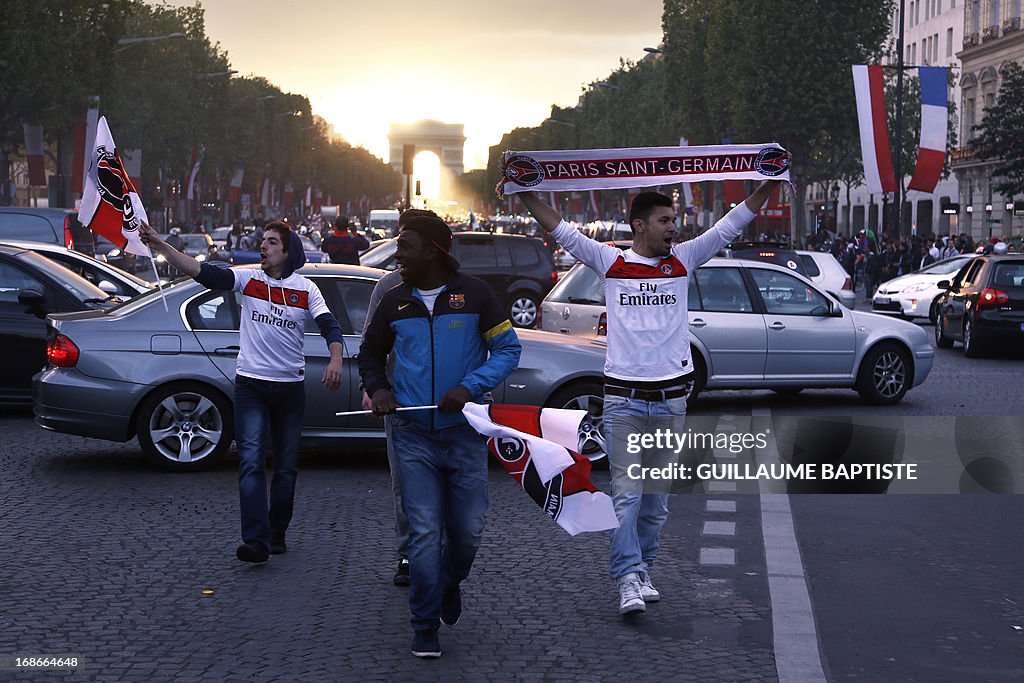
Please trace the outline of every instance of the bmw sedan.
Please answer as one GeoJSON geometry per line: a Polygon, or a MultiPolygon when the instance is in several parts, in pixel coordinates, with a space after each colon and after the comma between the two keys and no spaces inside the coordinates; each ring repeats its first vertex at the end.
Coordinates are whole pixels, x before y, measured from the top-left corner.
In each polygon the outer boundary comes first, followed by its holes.
{"type": "MultiPolygon", "coordinates": [[[[235,292],[211,291],[187,278],[164,290],[171,311],[166,312],[158,294],[145,294],[109,310],[49,316],[48,366],[34,377],[33,393],[36,421],[43,429],[122,442],[137,437],[145,457],[168,470],[185,471],[212,468],[224,455],[233,439],[233,386],[239,343],[239,300],[235,292]]],[[[327,392],[319,381],[330,355],[315,323],[308,321],[305,340],[307,402],[302,435],[310,438],[337,437],[361,440],[383,439],[382,422],[371,416],[337,417],[334,413],[360,409],[361,397],[356,359],[371,292],[384,271],[355,266],[311,263],[298,271],[317,284],[345,334],[344,384],[338,392],[327,392]]],[[[494,402],[583,409],[590,415],[580,426],[580,451],[595,459],[604,455],[604,443],[601,437],[603,342],[517,329],[523,348],[520,366],[493,393],[494,402]]]]}
{"type": "MultiPolygon", "coordinates": [[[[688,311],[695,376],[695,391],[727,389],[772,389],[782,393],[796,393],[807,388],[854,388],[866,403],[883,405],[899,403],[910,389],[924,382],[932,367],[935,352],[925,332],[914,324],[877,315],[850,310],[802,276],[788,268],[770,263],[715,257],[694,273],[689,286],[688,311]]],[[[579,263],[554,288],[542,304],[542,330],[591,337],[605,335],[608,326],[603,287],[596,273],[579,263]]]]}

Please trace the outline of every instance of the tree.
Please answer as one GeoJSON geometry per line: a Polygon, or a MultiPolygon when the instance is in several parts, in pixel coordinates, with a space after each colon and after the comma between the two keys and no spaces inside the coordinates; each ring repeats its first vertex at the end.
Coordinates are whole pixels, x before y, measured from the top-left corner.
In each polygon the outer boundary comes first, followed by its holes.
{"type": "Polygon", "coordinates": [[[976,158],[994,162],[992,176],[998,180],[993,187],[1007,198],[1024,194],[1024,69],[1013,62],[1001,69],[1002,82],[995,105],[985,108],[983,122],[973,128],[978,133],[973,142],[976,158]]]}

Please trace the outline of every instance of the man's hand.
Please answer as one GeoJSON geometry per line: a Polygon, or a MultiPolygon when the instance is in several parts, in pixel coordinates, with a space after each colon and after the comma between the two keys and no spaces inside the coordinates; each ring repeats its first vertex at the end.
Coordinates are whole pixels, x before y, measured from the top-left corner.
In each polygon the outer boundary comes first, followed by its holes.
{"type": "Polygon", "coordinates": [[[372,401],[368,394],[364,391],[362,394],[361,407],[362,410],[371,411],[372,409],[372,401]]]}
{"type": "Polygon", "coordinates": [[[442,412],[447,413],[451,413],[460,412],[466,403],[470,401],[472,397],[468,389],[460,385],[458,385],[447,392],[438,405],[438,409],[442,412]]]}
{"type": "Polygon", "coordinates": [[[759,186],[746,200],[746,205],[749,210],[755,213],[759,212],[761,208],[767,201],[776,188],[784,181],[780,180],[763,180],[759,186]]]}
{"type": "Polygon", "coordinates": [[[342,385],[343,376],[342,363],[340,359],[332,358],[325,368],[321,381],[330,392],[336,390],[342,385]]]}
{"type": "Polygon", "coordinates": [[[386,415],[395,413],[397,406],[394,396],[391,390],[385,389],[379,389],[374,394],[372,398],[372,404],[371,408],[375,417],[382,417],[386,415]]]}
{"type": "Polygon", "coordinates": [[[139,229],[141,241],[155,251],[162,254],[168,246],[160,237],[158,233],[143,221],[139,221],[139,229]]]}

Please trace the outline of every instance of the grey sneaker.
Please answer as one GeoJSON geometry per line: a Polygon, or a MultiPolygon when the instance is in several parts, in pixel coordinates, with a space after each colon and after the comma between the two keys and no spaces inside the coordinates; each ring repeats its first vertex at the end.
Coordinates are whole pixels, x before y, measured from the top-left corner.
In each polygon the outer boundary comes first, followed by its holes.
{"type": "Polygon", "coordinates": [[[618,584],[620,597],[619,612],[620,615],[630,615],[646,611],[646,606],[641,593],[641,585],[637,573],[630,573],[620,578],[618,584]]]}
{"type": "Polygon", "coordinates": [[[640,593],[644,602],[655,602],[659,601],[661,597],[660,593],[652,583],[649,573],[645,571],[638,572],[640,588],[640,593]]]}

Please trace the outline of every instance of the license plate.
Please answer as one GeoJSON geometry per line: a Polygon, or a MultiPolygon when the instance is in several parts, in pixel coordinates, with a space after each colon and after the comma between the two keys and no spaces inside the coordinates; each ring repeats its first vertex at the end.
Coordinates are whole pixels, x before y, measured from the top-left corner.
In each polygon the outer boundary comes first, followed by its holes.
{"type": "Polygon", "coordinates": [[[891,301],[890,297],[876,297],[875,299],[875,303],[886,305],[891,303],[891,301]]]}

